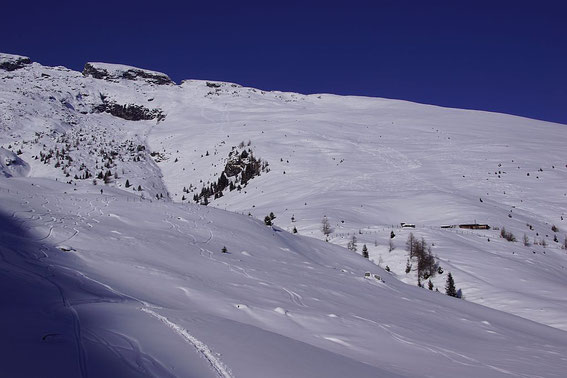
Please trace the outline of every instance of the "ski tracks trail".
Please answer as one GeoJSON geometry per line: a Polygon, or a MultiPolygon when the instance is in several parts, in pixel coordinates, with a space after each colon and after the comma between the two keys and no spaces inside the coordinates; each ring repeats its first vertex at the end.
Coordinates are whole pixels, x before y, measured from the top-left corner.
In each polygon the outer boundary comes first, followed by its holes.
{"type": "Polygon", "coordinates": [[[197,352],[203,356],[209,363],[216,373],[221,378],[233,378],[232,374],[222,361],[218,359],[208,346],[190,334],[187,330],[171,321],[167,317],[163,316],[148,308],[145,307],[140,310],[158,319],[173,330],[177,334],[182,337],[197,350],[197,352]]]}

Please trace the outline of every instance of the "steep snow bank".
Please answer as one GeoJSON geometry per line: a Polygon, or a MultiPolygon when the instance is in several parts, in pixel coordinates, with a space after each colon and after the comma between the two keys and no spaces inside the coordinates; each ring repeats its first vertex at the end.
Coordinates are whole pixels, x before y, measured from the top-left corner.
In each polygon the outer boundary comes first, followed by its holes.
{"type": "Polygon", "coordinates": [[[281,231],[252,218],[202,206],[145,201],[111,188],[102,195],[90,185],[75,186],[46,180],[26,178],[0,181],[0,254],[0,266],[10,291],[2,291],[3,306],[13,309],[4,313],[2,324],[12,325],[0,348],[6,351],[13,338],[21,341],[2,367],[8,376],[39,375],[52,366],[63,375],[115,376],[284,377],[414,377],[419,376],[458,377],[562,377],[567,366],[563,353],[567,346],[567,333],[501,312],[402,283],[357,254],[331,244],[281,231]],[[43,350],[50,354],[44,365],[28,363],[22,371],[22,360],[43,350]],[[38,320],[19,317],[23,310],[37,302],[38,320]],[[382,279],[365,278],[365,272],[377,273],[382,279]],[[45,285],[45,289],[35,291],[34,286],[45,285]],[[65,245],[64,250],[53,247],[65,245]]]}

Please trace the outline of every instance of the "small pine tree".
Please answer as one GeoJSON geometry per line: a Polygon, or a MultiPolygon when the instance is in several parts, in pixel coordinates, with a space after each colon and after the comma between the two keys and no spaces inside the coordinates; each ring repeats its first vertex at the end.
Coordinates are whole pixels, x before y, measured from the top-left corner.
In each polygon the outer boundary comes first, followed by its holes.
{"type": "Polygon", "coordinates": [[[431,280],[428,280],[428,289],[432,291],[434,286],[431,280]]]}
{"type": "Polygon", "coordinates": [[[368,250],[366,244],[364,244],[362,250],[362,256],[367,259],[369,258],[369,255],[368,250]]]}
{"type": "Polygon", "coordinates": [[[131,185],[128,179],[127,178],[125,185],[126,188],[129,188],[131,185]]]}
{"type": "Polygon", "coordinates": [[[405,271],[406,274],[410,273],[412,266],[408,257],[407,261],[405,271]]]}
{"type": "Polygon", "coordinates": [[[387,265],[386,264],[385,270],[388,272],[392,271],[391,270],[389,266],[387,265]]]}
{"type": "Polygon", "coordinates": [[[392,230],[390,234],[390,239],[392,239],[396,236],[394,232],[392,230]]]}
{"type": "Polygon", "coordinates": [[[273,212],[270,212],[269,216],[272,221],[276,218],[276,217],[273,212]]]}
{"type": "Polygon", "coordinates": [[[294,234],[297,234],[298,232],[297,228],[294,226],[293,231],[294,234]]]}
{"type": "Polygon", "coordinates": [[[456,289],[454,280],[451,273],[448,273],[448,275],[446,281],[445,290],[446,294],[450,296],[455,297],[457,296],[457,291],[456,289]]]}
{"type": "Polygon", "coordinates": [[[266,226],[272,226],[272,217],[271,219],[269,215],[268,215],[264,218],[264,222],[266,226]]]}

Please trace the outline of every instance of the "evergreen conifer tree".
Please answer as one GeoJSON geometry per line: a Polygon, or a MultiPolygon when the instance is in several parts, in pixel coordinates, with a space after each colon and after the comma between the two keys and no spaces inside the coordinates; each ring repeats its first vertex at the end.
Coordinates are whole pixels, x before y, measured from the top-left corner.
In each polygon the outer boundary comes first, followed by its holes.
{"type": "Polygon", "coordinates": [[[457,295],[457,291],[455,285],[454,280],[451,273],[448,273],[448,275],[446,281],[445,290],[447,295],[454,297],[458,296],[457,295]]]}
{"type": "Polygon", "coordinates": [[[362,250],[362,255],[363,257],[368,259],[369,257],[368,249],[367,248],[366,244],[364,244],[362,250]]]}

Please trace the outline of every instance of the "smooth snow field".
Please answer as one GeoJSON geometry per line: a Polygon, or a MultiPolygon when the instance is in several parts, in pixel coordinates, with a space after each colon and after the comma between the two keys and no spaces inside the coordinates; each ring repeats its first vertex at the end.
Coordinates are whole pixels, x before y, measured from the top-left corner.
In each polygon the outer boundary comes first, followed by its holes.
{"type": "MultiPolygon", "coordinates": [[[[111,75],[102,80],[63,68],[26,63],[12,71],[0,70],[0,259],[1,307],[0,376],[16,377],[564,377],[567,370],[567,154],[567,126],[494,113],[451,109],[386,99],[270,92],[224,83],[190,80],[178,85],[166,83],[167,75],[120,65],[92,63],[92,68],[111,75]],[[195,201],[204,186],[210,187],[243,151],[260,159],[262,169],[245,184],[240,181],[245,170],[227,179],[236,188],[195,201]],[[406,241],[410,233],[426,241],[441,270],[420,288],[414,259],[408,274],[406,241]],[[445,282],[450,271],[464,298],[445,296],[445,282]],[[475,230],[460,228],[460,224],[487,224],[491,229],[475,230]],[[515,236],[516,242],[501,238],[502,227],[515,236]],[[330,222],[328,236],[321,231],[323,216],[330,222]],[[273,226],[265,226],[263,217],[274,212],[273,226]],[[345,248],[354,235],[357,240],[356,251],[345,248]],[[365,244],[370,258],[361,255],[365,244]]],[[[0,62],[16,58],[0,53],[0,62]]]]}

